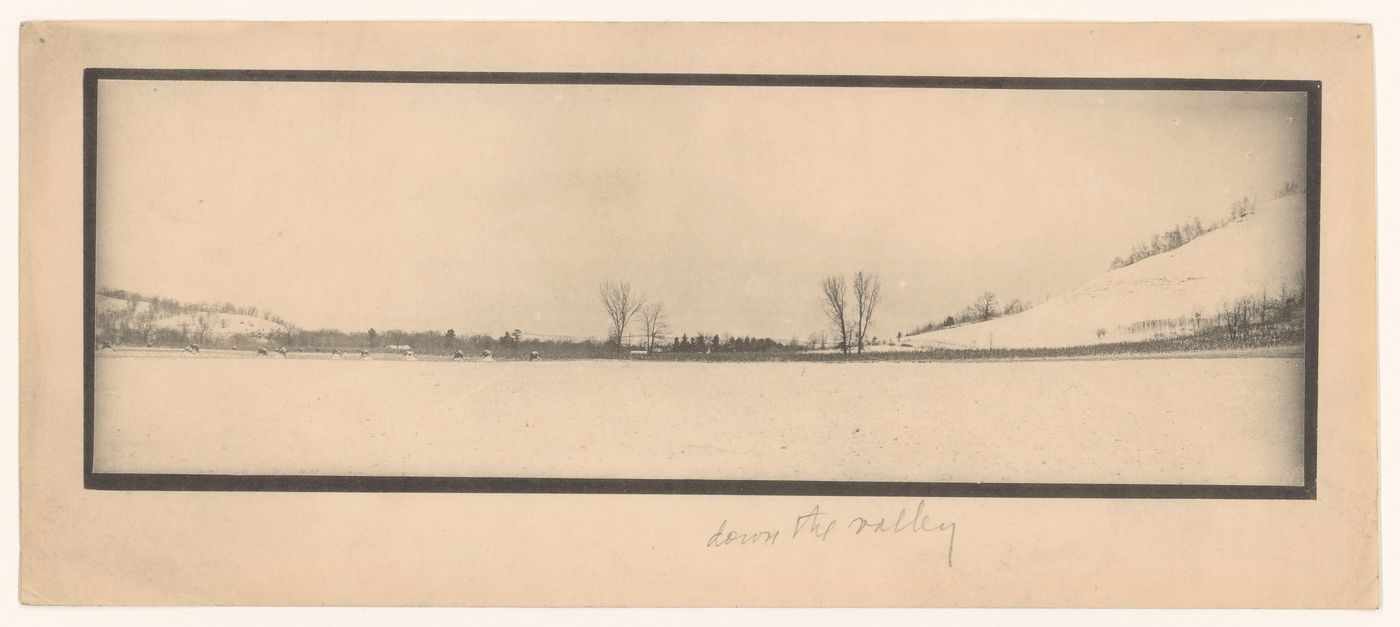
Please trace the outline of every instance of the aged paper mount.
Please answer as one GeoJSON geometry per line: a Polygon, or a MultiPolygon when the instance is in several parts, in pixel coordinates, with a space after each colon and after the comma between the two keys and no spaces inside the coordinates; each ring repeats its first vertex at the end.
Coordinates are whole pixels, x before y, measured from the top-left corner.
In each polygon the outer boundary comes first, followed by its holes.
{"type": "Polygon", "coordinates": [[[29,23],[21,29],[21,598],[37,604],[1229,607],[1375,607],[1378,597],[1373,122],[1370,29],[1356,25],[266,24],[29,23]]]}

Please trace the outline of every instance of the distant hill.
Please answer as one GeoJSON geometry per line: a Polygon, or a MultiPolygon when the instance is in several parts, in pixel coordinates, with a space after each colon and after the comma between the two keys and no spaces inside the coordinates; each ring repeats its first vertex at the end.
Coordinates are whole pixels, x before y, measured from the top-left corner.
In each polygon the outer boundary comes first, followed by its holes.
{"type": "Polygon", "coordinates": [[[904,343],[923,348],[1048,348],[1137,341],[1185,335],[1205,321],[1215,321],[1244,299],[1264,304],[1290,293],[1300,294],[1304,267],[1305,210],[1302,193],[1258,204],[1254,210],[1175,249],[1108,272],[1075,289],[1025,311],[982,322],[961,325],[904,337],[904,343]]]}
{"type": "Polygon", "coordinates": [[[254,345],[286,336],[289,328],[281,320],[267,313],[261,316],[244,313],[232,313],[221,309],[237,310],[232,305],[194,305],[146,297],[136,294],[121,293],[123,298],[98,293],[95,305],[96,329],[99,341],[111,341],[122,344],[142,344],[147,342],[166,345],[188,343],[232,344],[241,339],[254,345]]]}

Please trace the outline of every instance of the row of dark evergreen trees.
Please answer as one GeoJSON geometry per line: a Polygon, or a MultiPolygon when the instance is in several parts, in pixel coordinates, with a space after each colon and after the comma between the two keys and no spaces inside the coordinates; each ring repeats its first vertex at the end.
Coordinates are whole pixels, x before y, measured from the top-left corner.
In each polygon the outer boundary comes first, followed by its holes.
{"type": "Polygon", "coordinates": [[[693,336],[686,334],[673,338],[669,348],[670,352],[683,353],[749,352],[763,352],[799,350],[804,347],[794,341],[786,344],[767,337],[734,336],[723,339],[718,335],[707,336],[703,333],[698,333],[693,336]]]}

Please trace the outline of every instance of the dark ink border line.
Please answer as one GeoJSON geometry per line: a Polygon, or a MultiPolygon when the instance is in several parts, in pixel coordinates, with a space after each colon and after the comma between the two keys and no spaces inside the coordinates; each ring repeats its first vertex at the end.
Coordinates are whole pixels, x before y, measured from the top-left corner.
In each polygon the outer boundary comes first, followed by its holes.
{"type": "Polygon", "coordinates": [[[85,489],[133,491],[336,492],[373,493],[521,493],[921,497],[1312,500],[1317,499],[1318,377],[1321,169],[1321,81],[1253,79],[896,76],[856,75],[364,71],[298,70],[86,68],[83,75],[84,381],[83,480],[85,489]],[[172,474],[102,473],[93,472],[95,417],[95,328],[98,102],[101,80],[338,83],[663,86],[1164,91],[1298,92],[1307,96],[1304,431],[1303,436],[1304,483],[1300,486],[1181,484],[1007,483],[825,481],[401,476],[172,474]]]}

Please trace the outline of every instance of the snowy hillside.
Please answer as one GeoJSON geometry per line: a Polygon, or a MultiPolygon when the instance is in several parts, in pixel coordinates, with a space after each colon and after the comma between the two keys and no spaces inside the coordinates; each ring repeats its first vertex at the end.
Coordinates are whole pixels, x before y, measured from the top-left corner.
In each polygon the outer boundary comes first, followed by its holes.
{"type": "Polygon", "coordinates": [[[1021,313],[906,337],[903,341],[918,347],[945,348],[1046,348],[1144,340],[1159,332],[1146,329],[1145,322],[1215,315],[1224,306],[1242,297],[1277,298],[1282,290],[1299,291],[1304,267],[1305,212],[1302,194],[1259,204],[1256,210],[1178,248],[1108,272],[1071,291],[1021,313]]]}
{"type": "MultiPolygon", "coordinates": [[[[272,333],[280,333],[285,331],[284,325],[260,317],[229,313],[202,312],[169,315],[158,317],[153,321],[157,329],[184,330],[192,334],[196,333],[202,324],[208,324],[207,333],[209,338],[220,338],[241,334],[257,336],[266,336],[272,333]]],[[[98,294],[96,302],[96,310],[98,314],[107,313],[125,313],[131,305],[129,301],[98,294]]],[[[133,314],[140,315],[149,309],[149,302],[136,302],[133,314]]]]}

